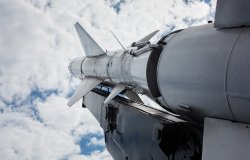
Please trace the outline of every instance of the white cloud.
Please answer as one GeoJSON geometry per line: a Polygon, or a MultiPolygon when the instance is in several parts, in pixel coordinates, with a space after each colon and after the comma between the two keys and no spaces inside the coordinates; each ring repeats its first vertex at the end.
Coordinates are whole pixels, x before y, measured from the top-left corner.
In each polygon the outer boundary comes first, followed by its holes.
{"type": "Polygon", "coordinates": [[[80,150],[79,146],[75,144],[74,138],[65,133],[55,129],[48,127],[41,123],[28,117],[21,113],[15,113],[5,113],[0,116],[0,124],[1,128],[0,137],[0,151],[1,159],[5,160],[30,159],[35,159],[40,160],[49,159],[54,160],[61,159],[64,157],[69,156],[73,154],[79,154],[80,150]]]}
{"type": "MultiPolygon", "coordinates": [[[[210,6],[202,1],[194,0],[187,4],[181,0],[159,0],[153,1],[135,0],[127,0],[120,4],[120,10],[118,15],[112,5],[117,4],[118,0],[76,0],[72,1],[64,0],[1,0],[0,5],[0,99],[0,153],[1,159],[61,159],[66,157],[69,159],[112,159],[106,149],[102,152],[96,151],[89,155],[80,155],[80,149],[79,142],[82,136],[93,133],[102,134],[102,131],[95,119],[86,109],[81,108],[81,102],[70,108],[66,107],[67,96],[78,83],[80,81],[70,77],[67,66],[69,62],[68,58],[72,59],[84,55],[81,45],[73,25],[78,20],[100,45],[102,48],[110,50],[119,49],[119,45],[109,32],[110,28],[116,34],[125,46],[136,40],[157,29],[162,29],[161,34],[172,26],[176,26],[176,28],[185,28],[189,25],[195,25],[204,23],[211,18],[211,12],[214,12],[215,5],[215,1],[213,0],[210,6]],[[58,95],[52,94],[44,101],[37,99],[29,102],[30,97],[33,90],[45,91],[54,90],[58,90],[58,95]]],[[[103,139],[91,138],[90,145],[103,145],[103,139]]],[[[38,95],[32,95],[33,98],[38,95]]]]}
{"type": "Polygon", "coordinates": [[[92,145],[97,146],[95,145],[101,146],[105,146],[104,138],[98,139],[96,137],[92,137],[91,139],[90,137],[90,140],[88,144],[86,145],[90,146],[92,145]]]}
{"type": "MultiPolygon", "coordinates": [[[[0,155],[4,160],[11,159],[11,160],[18,159],[36,159],[40,160],[47,159],[55,160],[67,157],[74,157],[80,154],[80,149],[79,142],[82,137],[89,134],[97,134],[102,135],[102,131],[94,117],[85,109],[78,107],[70,108],[65,105],[67,100],[64,98],[56,96],[52,96],[44,103],[39,101],[35,102],[36,109],[38,110],[41,122],[23,111],[23,112],[14,112],[14,111],[5,109],[3,113],[0,113],[0,155]]],[[[92,145],[104,145],[103,139],[97,140],[93,139],[90,139],[92,145]]],[[[91,155],[95,157],[98,155],[104,156],[102,152],[91,155]]],[[[105,150],[103,151],[107,157],[109,157],[105,150]]]]}
{"type": "Polygon", "coordinates": [[[1,12],[0,41],[1,55],[0,64],[1,62],[0,71],[1,75],[0,80],[0,89],[5,91],[0,93],[0,96],[7,101],[12,101],[16,96],[20,100],[24,100],[36,86],[41,90],[45,90],[53,88],[60,89],[64,94],[68,92],[72,84],[75,85],[76,81],[69,83],[69,74],[67,70],[68,58],[73,58],[84,55],[73,25],[78,20],[100,44],[104,49],[111,50],[121,48],[109,32],[109,29],[113,30],[125,45],[127,45],[154,30],[159,29],[167,29],[166,25],[168,26],[173,25],[179,28],[183,28],[187,27],[186,20],[196,24],[205,23],[209,16],[210,10],[209,5],[203,2],[195,1],[188,5],[181,0],[173,1],[158,0],[149,3],[142,0],[128,0],[121,5],[121,11],[117,15],[114,9],[110,7],[109,1],[94,0],[84,1],[79,0],[71,1],[64,0],[56,1],[52,0],[48,1],[37,0],[27,1],[18,1],[11,0],[9,1],[0,1],[2,7],[1,12]]]}
{"type": "Polygon", "coordinates": [[[0,81],[2,85],[0,85],[1,94],[2,98],[7,101],[12,101],[16,97],[23,101],[36,86],[41,90],[53,89],[54,88],[67,92],[69,88],[67,66],[69,54],[78,55],[75,53],[80,52],[80,48],[76,46],[74,42],[76,38],[74,37],[72,33],[68,33],[52,20],[49,15],[38,9],[27,2],[10,0],[12,1],[1,1],[1,15],[3,15],[0,20],[1,25],[0,28],[0,46],[1,50],[0,54],[1,58],[1,64],[0,68],[1,74],[0,81]]]}
{"type": "Polygon", "coordinates": [[[102,130],[98,127],[99,123],[95,120],[94,116],[85,108],[81,108],[81,102],[80,100],[77,104],[70,108],[66,105],[67,101],[67,99],[57,96],[52,96],[48,98],[46,102],[38,102],[36,106],[43,122],[47,125],[58,130],[64,131],[65,132],[70,133],[74,131],[74,134],[81,135],[85,135],[98,132],[98,133],[102,133],[102,130]]]}
{"type": "Polygon", "coordinates": [[[69,158],[71,160],[112,160],[112,157],[111,159],[110,155],[107,150],[105,150],[101,152],[99,151],[94,151],[89,155],[76,155],[69,158]]]}

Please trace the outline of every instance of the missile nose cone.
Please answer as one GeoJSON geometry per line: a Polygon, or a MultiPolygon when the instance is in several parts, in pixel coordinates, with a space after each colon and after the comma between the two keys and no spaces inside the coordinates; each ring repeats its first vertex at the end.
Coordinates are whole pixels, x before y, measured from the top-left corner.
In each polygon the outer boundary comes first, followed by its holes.
{"type": "Polygon", "coordinates": [[[68,67],[69,71],[73,76],[81,79],[83,78],[82,75],[81,69],[81,65],[84,59],[84,57],[79,57],[74,59],[69,63],[68,67]]]}

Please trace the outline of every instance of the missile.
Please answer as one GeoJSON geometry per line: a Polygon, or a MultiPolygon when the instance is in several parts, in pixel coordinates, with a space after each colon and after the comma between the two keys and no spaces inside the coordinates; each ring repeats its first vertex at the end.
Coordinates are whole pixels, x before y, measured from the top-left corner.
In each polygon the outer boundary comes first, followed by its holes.
{"type": "Polygon", "coordinates": [[[163,36],[155,44],[149,41],[158,31],[153,32],[137,41],[132,43],[129,47],[109,53],[105,52],[82,27],[79,23],[74,24],[86,56],[74,59],[69,65],[69,70],[73,76],[78,77],[82,81],[67,104],[71,106],[83,97],[83,103],[95,117],[104,131],[105,143],[108,150],[115,159],[199,159],[206,160],[237,159],[239,156],[249,160],[250,116],[250,53],[250,15],[249,17],[250,0],[218,0],[216,9],[215,22],[171,32],[163,36]],[[145,105],[140,98],[139,94],[144,94],[157,103],[168,112],[145,105]]]}
{"type": "Polygon", "coordinates": [[[68,106],[71,106],[102,82],[109,82],[115,86],[110,94],[104,102],[104,103],[108,103],[112,99],[121,92],[125,90],[130,90],[125,94],[129,97],[137,101],[138,102],[142,102],[139,97],[137,93],[144,93],[149,94],[149,88],[147,82],[146,72],[148,60],[151,52],[155,49],[159,49],[160,45],[153,45],[148,41],[159,31],[155,31],[134,43],[129,47],[123,50],[113,52],[111,56],[106,53],[96,42],[84,29],[79,23],[75,23],[75,27],[84,50],[86,57],[82,57],[74,59],[69,65],[69,70],[73,76],[81,79],[81,82],[74,94],[68,102],[68,106]]]}
{"type": "MultiPolygon", "coordinates": [[[[93,39],[83,28],[78,22],[75,26],[86,56],[74,59],[69,65],[70,72],[76,77],[82,80],[75,93],[67,104],[71,106],[93,89],[100,84],[110,84],[114,87],[104,103],[108,103],[111,100],[118,94],[122,92],[131,100],[142,103],[138,94],[143,94],[147,96],[157,103],[163,108],[172,113],[180,115],[185,120],[202,124],[205,117],[210,117],[235,121],[237,122],[250,123],[250,75],[250,56],[249,52],[250,36],[250,28],[244,17],[249,18],[248,12],[242,13],[235,5],[236,2],[231,1],[229,7],[223,8],[224,1],[219,1],[217,8],[216,20],[214,24],[210,23],[168,33],[155,43],[149,41],[158,31],[153,32],[141,39],[131,44],[129,47],[119,50],[107,54],[93,39]],[[225,14],[233,10],[235,14],[226,18],[233,19],[225,21],[225,14]],[[238,14],[243,14],[243,16],[238,16],[238,14]]],[[[249,1],[245,1],[241,3],[249,5],[249,1]]]]}

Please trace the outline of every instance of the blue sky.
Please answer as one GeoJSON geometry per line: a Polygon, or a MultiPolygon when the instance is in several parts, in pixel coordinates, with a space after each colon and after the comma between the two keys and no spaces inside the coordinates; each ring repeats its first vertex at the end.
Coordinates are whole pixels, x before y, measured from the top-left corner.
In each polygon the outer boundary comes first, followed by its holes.
{"type": "Polygon", "coordinates": [[[81,148],[81,154],[88,155],[90,155],[93,151],[97,150],[98,151],[102,151],[100,152],[104,151],[105,148],[103,144],[104,143],[103,140],[103,135],[101,134],[89,134],[85,136],[81,138],[81,139],[79,143],[79,144],[81,148]]]}
{"type": "Polygon", "coordinates": [[[56,160],[62,159],[73,160],[83,159],[104,160],[113,160],[105,147],[102,130],[97,122],[87,109],[81,108],[81,101],[70,108],[66,106],[68,99],[80,81],[72,77],[68,71],[69,59],[85,56],[73,24],[79,21],[104,50],[110,50],[121,49],[108,30],[113,30],[125,46],[155,30],[161,29],[155,39],[172,30],[206,23],[213,18],[216,0],[156,0],[152,1],[138,0],[74,0],[70,1],[64,0],[1,0],[0,5],[0,83],[0,156],[3,160],[10,159],[14,160],[31,159],[41,160],[45,159],[56,160]]]}

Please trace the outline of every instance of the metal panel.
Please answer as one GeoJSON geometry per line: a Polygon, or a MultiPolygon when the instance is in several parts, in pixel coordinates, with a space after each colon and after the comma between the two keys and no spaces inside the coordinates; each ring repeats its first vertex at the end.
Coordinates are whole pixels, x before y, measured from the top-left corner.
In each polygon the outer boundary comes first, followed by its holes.
{"type": "Polygon", "coordinates": [[[151,51],[149,51],[147,52],[142,54],[137,57],[133,57],[133,59],[131,63],[131,75],[133,78],[134,83],[143,88],[148,90],[147,79],[146,70],[147,72],[147,65],[151,51]]]}
{"type": "Polygon", "coordinates": [[[237,97],[229,97],[232,96],[231,94],[228,98],[230,105],[232,109],[232,111],[235,117],[238,122],[248,123],[250,122],[249,118],[250,120],[250,98],[240,97],[241,98],[237,97]]]}
{"type": "Polygon", "coordinates": [[[216,119],[208,118],[206,118],[204,128],[203,145],[202,160],[248,160],[249,158],[250,140],[250,129],[248,124],[236,123],[235,123],[228,121],[216,119]]]}
{"type": "Polygon", "coordinates": [[[124,54],[124,50],[123,52],[117,52],[111,57],[109,62],[107,65],[108,75],[111,81],[116,84],[118,83],[131,84],[133,83],[131,75],[131,69],[130,71],[131,62],[133,58],[133,56],[129,54],[125,53],[124,54]]]}
{"type": "Polygon", "coordinates": [[[226,88],[230,106],[235,117],[237,121],[241,122],[250,123],[250,68],[250,56],[249,52],[250,48],[250,28],[244,28],[241,33],[232,51],[228,65],[227,80],[227,84],[226,88]]]}
{"type": "Polygon", "coordinates": [[[190,124],[165,112],[136,103],[132,103],[121,97],[117,97],[109,102],[111,103],[106,105],[102,103],[108,94],[97,89],[85,96],[84,101],[86,106],[97,119],[104,130],[107,148],[115,160],[153,160],[151,159],[160,160],[171,159],[180,160],[196,156],[200,157],[201,149],[201,144],[200,135],[197,135],[196,131],[203,131],[197,129],[194,133],[195,127],[190,127],[190,124]]]}
{"type": "Polygon", "coordinates": [[[228,105],[225,88],[225,81],[227,64],[230,56],[231,50],[235,43],[242,29],[236,29],[218,30],[213,28],[212,24],[208,24],[206,25],[189,28],[175,35],[166,46],[161,54],[158,65],[157,77],[159,89],[165,101],[171,109],[180,114],[202,121],[205,116],[229,119],[234,119],[228,105]]]}
{"type": "Polygon", "coordinates": [[[217,4],[216,11],[214,27],[217,28],[230,28],[235,27],[250,26],[250,1],[248,0],[217,0],[217,4]]]}
{"type": "Polygon", "coordinates": [[[241,34],[239,37],[232,50],[232,53],[229,62],[228,67],[228,71],[227,82],[228,80],[227,88],[228,92],[233,93],[237,93],[250,95],[250,55],[249,53],[250,49],[250,28],[243,28],[241,34]]]}
{"type": "Polygon", "coordinates": [[[102,55],[94,58],[90,58],[86,57],[83,62],[81,68],[82,66],[82,73],[86,76],[99,77],[97,78],[105,79],[109,78],[108,76],[107,69],[110,58],[110,57],[106,55],[102,55]]]}
{"type": "Polygon", "coordinates": [[[84,98],[83,103],[87,108],[100,124],[100,125],[102,124],[101,121],[101,115],[103,110],[104,104],[105,103],[103,103],[106,97],[102,96],[96,96],[97,94],[91,91],[91,92],[88,93],[84,98]]]}

